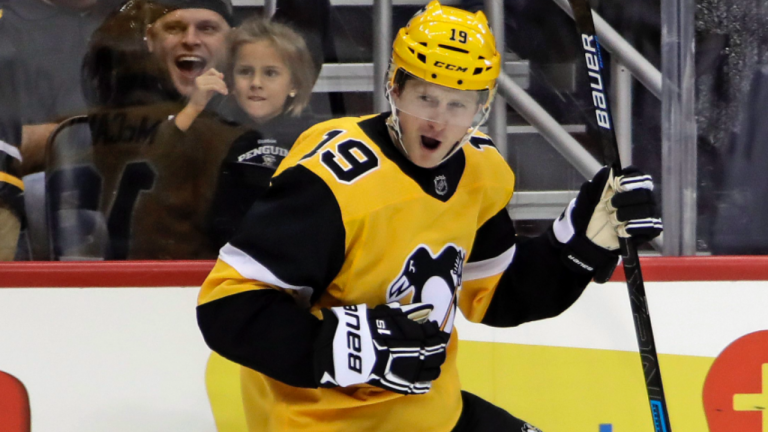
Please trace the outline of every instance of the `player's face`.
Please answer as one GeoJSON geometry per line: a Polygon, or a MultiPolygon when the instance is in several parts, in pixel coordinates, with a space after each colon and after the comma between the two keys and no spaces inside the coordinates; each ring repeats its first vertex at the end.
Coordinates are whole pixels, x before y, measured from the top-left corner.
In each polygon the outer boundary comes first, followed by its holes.
{"type": "Polygon", "coordinates": [[[205,9],[181,9],[169,13],[157,20],[147,31],[147,42],[149,50],[154,54],[156,58],[167,70],[177,90],[184,96],[189,96],[195,88],[195,78],[212,67],[219,69],[223,66],[226,53],[225,40],[230,27],[224,19],[218,13],[205,9]]]}
{"type": "Polygon", "coordinates": [[[291,77],[291,71],[272,43],[266,40],[261,40],[256,42],[245,44],[239,48],[233,70],[234,94],[238,103],[251,118],[258,123],[266,122],[283,112],[285,104],[290,92],[295,91],[291,77]]]}
{"type": "Polygon", "coordinates": [[[439,165],[442,161],[464,136],[472,126],[480,107],[477,92],[457,90],[416,79],[407,81],[401,90],[394,90],[392,94],[397,108],[402,138],[402,144],[409,159],[419,167],[430,168],[439,165]]]}

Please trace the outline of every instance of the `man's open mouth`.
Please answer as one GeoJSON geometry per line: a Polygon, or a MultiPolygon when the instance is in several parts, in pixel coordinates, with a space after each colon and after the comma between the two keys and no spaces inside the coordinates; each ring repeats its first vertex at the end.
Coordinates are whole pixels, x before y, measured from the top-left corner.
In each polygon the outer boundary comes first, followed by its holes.
{"type": "Polygon", "coordinates": [[[202,73],[205,69],[207,62],[202,57],[190,55],[184,55],[176,58],[175,65],[180,71],[190,75],[198,75],[202,73]]]}
{"type": "Polygon", "coordinates": [[[424,147],[430,150],[434,150],[438,148],[440,146],[441,142],[441,141],[433,138],[422,135],[421,138],[421,142],[424,147]]]}

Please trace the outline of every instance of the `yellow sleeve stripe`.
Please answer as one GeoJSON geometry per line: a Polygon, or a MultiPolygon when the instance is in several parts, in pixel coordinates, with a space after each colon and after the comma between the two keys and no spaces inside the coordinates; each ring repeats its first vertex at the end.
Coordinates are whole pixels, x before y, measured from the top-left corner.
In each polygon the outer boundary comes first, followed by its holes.
{"type": "Polygon", "coordinates": [[[468,281],[486,278],[495,275],[499,274],[505,271],[512,261],[514,257],[516,249],[516,245],[513,245],[512,247],[497,257],[481,261],[471,263],[467,263],[464,267],[463,280],[468,281]]]}
{"type": "Polygon", "coordinates": [[[22,190],[23,192],[24,188],[24,184],[22,180],[17,177],[11,175],[3,172],[0,172],[0,182],[3,182],[8,183],[22,190]]]}
{"type": "Polygon", "coordinates": [[[252,280],[261,282],[269,286],[277,287],[290,292],[293,297],[298,299],[300,305],[309,306],[310,301],[313,291],[311,287],[292,285],[282,280],[274,274],[267,268],[245,252],[227,243],[220,251],[219,259],[229,265],[245,278],[252,280]]]}

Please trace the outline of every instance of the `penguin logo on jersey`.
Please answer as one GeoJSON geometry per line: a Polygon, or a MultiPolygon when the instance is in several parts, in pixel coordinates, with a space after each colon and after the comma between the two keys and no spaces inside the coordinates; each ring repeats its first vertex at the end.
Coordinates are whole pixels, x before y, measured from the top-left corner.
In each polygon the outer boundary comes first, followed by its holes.
{"type": "Polygon", "coordinates": [[[401,272],[388,287],[387,296],[387,302],[401,301],[410,299],[411,303],[421,302],[430,304],[434,307],[430,315],[430,319],[438,323],[445,332],[451,333],[456,310],[458,292],[461,288],[463,268],[466,252],[461,248],[453,244],[448,244],[438,253],[434,255],[426,245],[419,245],[406,259],[401,272]]]}
{"type": "Polygon", "coordinates": [[[542,432],[540,429],[534,426],[529,424],[530,423],[525,423],[525,424],[521,430],[521,432],[542,432]]]}
{"type": "Polygon", "coordinates": [[[448,188],[446,177],[443,175],[439,175],[435,177],[434,182],[435,186],[435,190],[437,194],[442,196],[443,195],[447,192],[448,188]]]}

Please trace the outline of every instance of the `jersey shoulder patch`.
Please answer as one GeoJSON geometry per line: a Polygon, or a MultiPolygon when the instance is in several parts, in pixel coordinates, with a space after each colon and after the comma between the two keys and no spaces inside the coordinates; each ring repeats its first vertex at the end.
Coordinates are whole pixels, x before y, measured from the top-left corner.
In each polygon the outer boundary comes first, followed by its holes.
{"type": "Polygon", "coordinates": [[[472,147],[478,150],[482,151],[488,147],[496,149],[496,147],[491,138],[487,135],[477,130],[470,138],[469,143],[472,147]]]}

